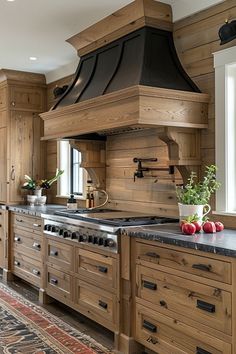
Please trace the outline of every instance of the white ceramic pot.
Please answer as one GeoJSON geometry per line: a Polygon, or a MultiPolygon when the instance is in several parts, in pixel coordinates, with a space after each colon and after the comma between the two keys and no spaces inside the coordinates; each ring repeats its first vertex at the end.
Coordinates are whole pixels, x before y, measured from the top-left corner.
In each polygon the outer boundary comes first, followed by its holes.
{"type": "Polygon", "coordinates": [[[179,212],[179,217],[180,221],[183,220],[184,220],[189,216],[191,216],[197,214],[198,217],[200,222],[202,222],[203,217],[207,215],[210,212],[211,208],[209,204],[201,205],[187,205],[179,203],[178,202],[179,212]]]}
{"type": "Polygon", "coordinates": [[[38,197],[38,198],[42,196],[42,188],[39,188],[34,190],[34,195],[38,197]]]}

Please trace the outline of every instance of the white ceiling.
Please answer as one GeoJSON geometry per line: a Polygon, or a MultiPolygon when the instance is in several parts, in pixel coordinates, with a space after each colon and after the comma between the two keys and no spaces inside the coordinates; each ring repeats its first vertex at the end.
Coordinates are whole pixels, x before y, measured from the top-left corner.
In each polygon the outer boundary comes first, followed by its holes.
{"type": "MultiPolygon", "coordinates": [[[[49,82],[73,72],[77,64],[78,60],[75,50],[65,40],[113,12],[131,2],[133,0],[22,0],[16,0],[12,2],[5,0],[0,0],[0,68],[5,68],[35,72],[45,73],[49,82]],[[39,59],[36,61],[30,61],[29,56],[34,56],[39,59]]],[[[161,0],[172,5],[174,17],[174,21],[217,3],[222,2],[222,0],[161,0]]]]}

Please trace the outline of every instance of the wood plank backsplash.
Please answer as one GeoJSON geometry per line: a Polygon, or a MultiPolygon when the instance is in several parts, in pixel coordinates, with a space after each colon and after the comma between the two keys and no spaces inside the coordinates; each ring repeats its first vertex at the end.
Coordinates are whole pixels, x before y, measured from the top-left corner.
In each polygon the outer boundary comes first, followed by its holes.
{"type": "MultiPolygon", "coordinates": [[[[164,167],[168,161],[167,148],[158,138],[154,129],[112,136],[108,137],[107,146],[107,174],[106,187],[110,197],[110,207],[121,209],[143,211],[165,215],[177,215],[174,181],[172,176],[165,172],[154,171],[145,173],[146,178],[133,180],[133,174],[137,165],[133,162],[133,157],[157,157],[160,162],[143,165],[164,167]]],[[[211,98],[209,106],[209,128],[202,130],[201,138],[201,153],[203,164],[203,170],[205,165],[215,163],[215,110],[214,83],[213,52],[235,45],[235,40],[223,46],[219,45],[218,30],[223,24],[226,18],[231,19],[236,17],[236,9],[235,0],[227,0],[222,3],[179,21],[174,24],[174,38],[177,52],[185,70],[203,92],[210,94],[211,98]]],[[[55,142],[47,142],[48,151],[47,176],[52,174],[56,166],[56,155],[55,142]]],[[[52,90],[56,84],[63,85],[70,81],[70,76],[48,86],[48,109],[52,103],[52,90]]],[[[180,177],[177,172],[174,177],[177,182],[181,181],[180,177]]],[[[59,201],[52,194],[51,202],[59,201]]],[[[50,190],[55,194],[56,185],[50,190]]],[[[214,209],[214,200],[212,203],[214,209]]]]}

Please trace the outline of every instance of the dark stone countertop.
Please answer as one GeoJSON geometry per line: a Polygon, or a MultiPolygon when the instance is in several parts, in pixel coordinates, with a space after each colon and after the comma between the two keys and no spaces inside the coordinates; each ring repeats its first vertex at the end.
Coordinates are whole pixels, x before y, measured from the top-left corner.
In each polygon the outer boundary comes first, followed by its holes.
{"type": "Polygon", "coordinates": [[[225,229],[225,230],[213,234],[201,233],[190,236],[186,235],[183,235],[179,229],[179,224],[163,224],[161,225],[154,225],[139,227],[134,227],[126,228],[125,230],[129,236],[151,241],[156,241],[160,243],[183,247],[221,255],[226,256],[232,257],[236,257],[236,230],[225,229]]]}
{"type": "Polygon", "coordinates": [[[56,210],[60,209],[64,209],[67,207],[63,205],[51,204],[47,204],[43,206],[39,206],[19,205],[11,205],[7,206],[8,210],[16,212],[23,214],[32,216],[41,217],[42,214],[49,214],[53,215],[56,210]]]}

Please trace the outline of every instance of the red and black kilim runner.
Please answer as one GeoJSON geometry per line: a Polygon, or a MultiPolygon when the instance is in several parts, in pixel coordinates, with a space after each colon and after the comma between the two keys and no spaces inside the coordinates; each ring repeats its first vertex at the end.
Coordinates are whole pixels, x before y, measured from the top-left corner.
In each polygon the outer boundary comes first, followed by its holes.
{"type": "Polygon", "coordinates": [[[2,284],[0,284],[0,354],[56,354],[68,354],[72,353],[81,354],[108,354],[112,353],[90,337],[76,330],[44,309],[32,303],[2,284]]]}

